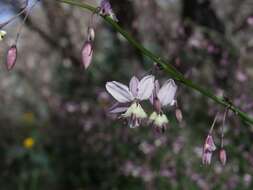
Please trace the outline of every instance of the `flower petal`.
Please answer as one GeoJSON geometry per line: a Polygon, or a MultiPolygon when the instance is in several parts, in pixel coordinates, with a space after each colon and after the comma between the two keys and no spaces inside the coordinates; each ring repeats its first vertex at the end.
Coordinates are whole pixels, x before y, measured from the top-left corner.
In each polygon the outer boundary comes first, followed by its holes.
{"type": "Polygon", "coordinates": [[[113,114],[126,112],[129,106],[129,104],[128,106],[126,102],[126,104],[119,103],[115,103],[115,104],[111,106],[108,110],[109,113],[113,113],[113,114]]]}
{"type": "Polygon", "coordinates": [[[140,100],[145,100],[149,98],[152,94],[154,87],[154,77],[153,75],[149,75],[147,76],[146,76],[139,82],[138,87],[138,93],[137,98],[140,100]]]}
{"type": "Polygon", "coordinates": [[[130,102],[134,99],[130,91],[129,92],[129,88],[123,84],[115,81],[111,81],[113,82],[107,82],[106,85],[106,89],[118,102],[123,103],[130,102]]]}
{"type": "Polygon", "coordinates": [[[175,84],[174,80],[170,79],[166,81],[166,82],[159,91],[158,93],[158,97],[162,105],[162,106],[166,106],[166,105],[170,104],[172,105],[174,101],[173,102],[177,88],[176,84],[175,84]]]}
{"type": "Polygon", "coordinates": [[[138,87],[139,81],[137,77],[133,76],[130,81],[129,86],[130,91],[134,97],[137,97],[138,91],[138,87]]]}

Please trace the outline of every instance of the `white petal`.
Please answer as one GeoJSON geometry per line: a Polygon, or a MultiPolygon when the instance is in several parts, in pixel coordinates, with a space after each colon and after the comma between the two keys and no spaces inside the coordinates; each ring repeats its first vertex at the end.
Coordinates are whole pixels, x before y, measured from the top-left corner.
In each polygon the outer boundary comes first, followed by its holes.
{"type": "Polygon", "coordinates": [[[134,99],[132,95],[129,90],[129,88],[125,85],[115,81],[111,81],[113,82],[107,82],[106,84],[106,88],[107,90],[118,102],[123,103],[129,102],[133,100],[134,99]]]}
{"type": "Polygon", "coordinates": [[[113,113],[113,114],[126,112],[129,106],[128,103],[123,103],[125,104],[119,103],[118,102],[116,103],[109,108],[108,111],[109,113],[113,113]]]}
{"type": "Polygon", "coordinates": [[[122,113],[127,111],[128,107],[118,107],[116,108],[115,108],[109,111],[109,112],[114,114],[118,113],[122,113]]]}
{"type": "Polygon", "coordinates": [[[173,104],[172,103],[174,100],[175,95],[177,88],[176,84],[175,84],[174,80],[170,79],[166,81],[166,82],[159,91],[158,93],[158,97],[163,107],[164,106],[165,106],[169,104],[173,104]]]}
{"type": "Polygon", "coordinates": [[[154,77],[153,75],[149,75],[147,76],[146,76],[139,82],[138,87],[138,94],[137,98],[140,100],[145,100],[149,98],[152,94],[154,87],[154,77]]]}
{"type": "Polygon", "coordinates": [[[138,89],[138,87],[139,81],[137,77],[133,76],[130,81],[129,86],[130,91],[134,97],[137,97],[138,89]]]}

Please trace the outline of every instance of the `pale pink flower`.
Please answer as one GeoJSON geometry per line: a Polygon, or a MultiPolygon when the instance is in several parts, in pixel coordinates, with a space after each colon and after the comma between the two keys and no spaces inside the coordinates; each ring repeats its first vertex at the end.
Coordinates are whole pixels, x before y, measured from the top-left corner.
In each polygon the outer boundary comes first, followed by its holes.
{"type": "Polygon", "coordinates": [[[169,122],[167,117],[163,112],[161,107],[172,106],[176,103],[175,96],[177,88],[176,84],[175,84],[174,80],[170,79],[166,81],[161,88],[157,80],[155,81],[155,85],[153,93],[151,97],[150,96],[150,101],[154,107],[155,111],[150,115],[149,119],[152,125],[153,125],[157,128],[160,128],[164,130],[168,125],[168,121],[169,122]]]}
{"type": "Polygon", "coordinates": [[[147,118],[147,114],[146,113],[143,109],[140,104],[141,101],[149,99],[149,98],[152,94],[152,92],[154,88],[154,76],[150,75],[143,77],[140,81],[135,76],[133,77],[132,78],[129,84],[129,87],[121,83],[115,81],[109,82],[106,83],[106,90],[113,96],[115,100],[117,100],[119,104],[115,106],[114,107],[110,112],[113,113],[124,113],[121,116],[128,119],[130,128],[131,127],[138,127],[143,119],[147,118]]]}
{"type": "Polygon", "coordinates": [[[211,163],[212,153],[216,150],[216,146],[215,146],[213,138],[211,134],[208,134],[207,139],[206,137],[203,149],[202,158],[202,163],[206,165],[212,164],[211,163]]]}

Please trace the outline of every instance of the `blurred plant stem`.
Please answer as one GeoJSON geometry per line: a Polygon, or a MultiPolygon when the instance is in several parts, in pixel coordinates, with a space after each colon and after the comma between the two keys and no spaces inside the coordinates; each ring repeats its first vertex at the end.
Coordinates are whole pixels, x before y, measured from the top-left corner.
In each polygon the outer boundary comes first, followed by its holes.
{"type": "MultiPolygon", "coordinates": [[[[231,110],[232,111],[241,118],[241,120],[250,125],[253,125],[253,118],[251,117],[246,113],[242,111],[237,107],[232,104],[232,103],[228,101],[223,97],[219,97],[213,94],[210,90],[203,88],[197,84],[196,84],[190,80],[185,78],[184,75],[162,58],[156,55],[144,47],[139,43],[127,32],[122,28],[120,27],[118,23],[111,19],[111,18],[99,15],[108,23],[127,40],[130,44],[136,48],[144,55],[151,59],[155,64],[159,64],[166,73],[176,80],[190,88],[195,90],[199,92],[203,95],[214,101],[219,104],[231,110]]],[[[57,1],[71,5],[94,12],[98,9],[97,8],[90,5],[73,0],[57,0],[57,1]]]]}

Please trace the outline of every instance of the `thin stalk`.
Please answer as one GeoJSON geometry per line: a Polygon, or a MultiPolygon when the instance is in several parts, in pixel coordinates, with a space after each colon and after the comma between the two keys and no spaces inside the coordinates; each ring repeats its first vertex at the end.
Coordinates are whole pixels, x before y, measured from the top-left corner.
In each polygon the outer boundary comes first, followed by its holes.
{"type": "MultiPolygon", "coordinates": [[[[178,71],[175,67],[170,64],[164,59],[163,59],[150,51],[144,47],[139,43],[127,32],[121,27],[120,28],[119,24],[109,17],[100,15],[105,21],[109,24],[118,32],[133,46],[137,49],[144,55],[150,59],[154,62],[162,66],[163,70],[173,78],[179,82],[192,89],[193,89],[198,92],[219,104],[227,108],[232,111],[241,118],[241,120],[248,124],[249,125],[253,125],[253,118],[246,113],[242,111],[238,108],[229,102],[227,101],[222,97],[215,96],[211,91],[202,87],[188,79],[184,77],[184,75],[178,71]]],[[[57,1],[74,6],[94,12],[98,9],[97,8],[93,6],[73,0],[57,0],[57,1]]]]}

